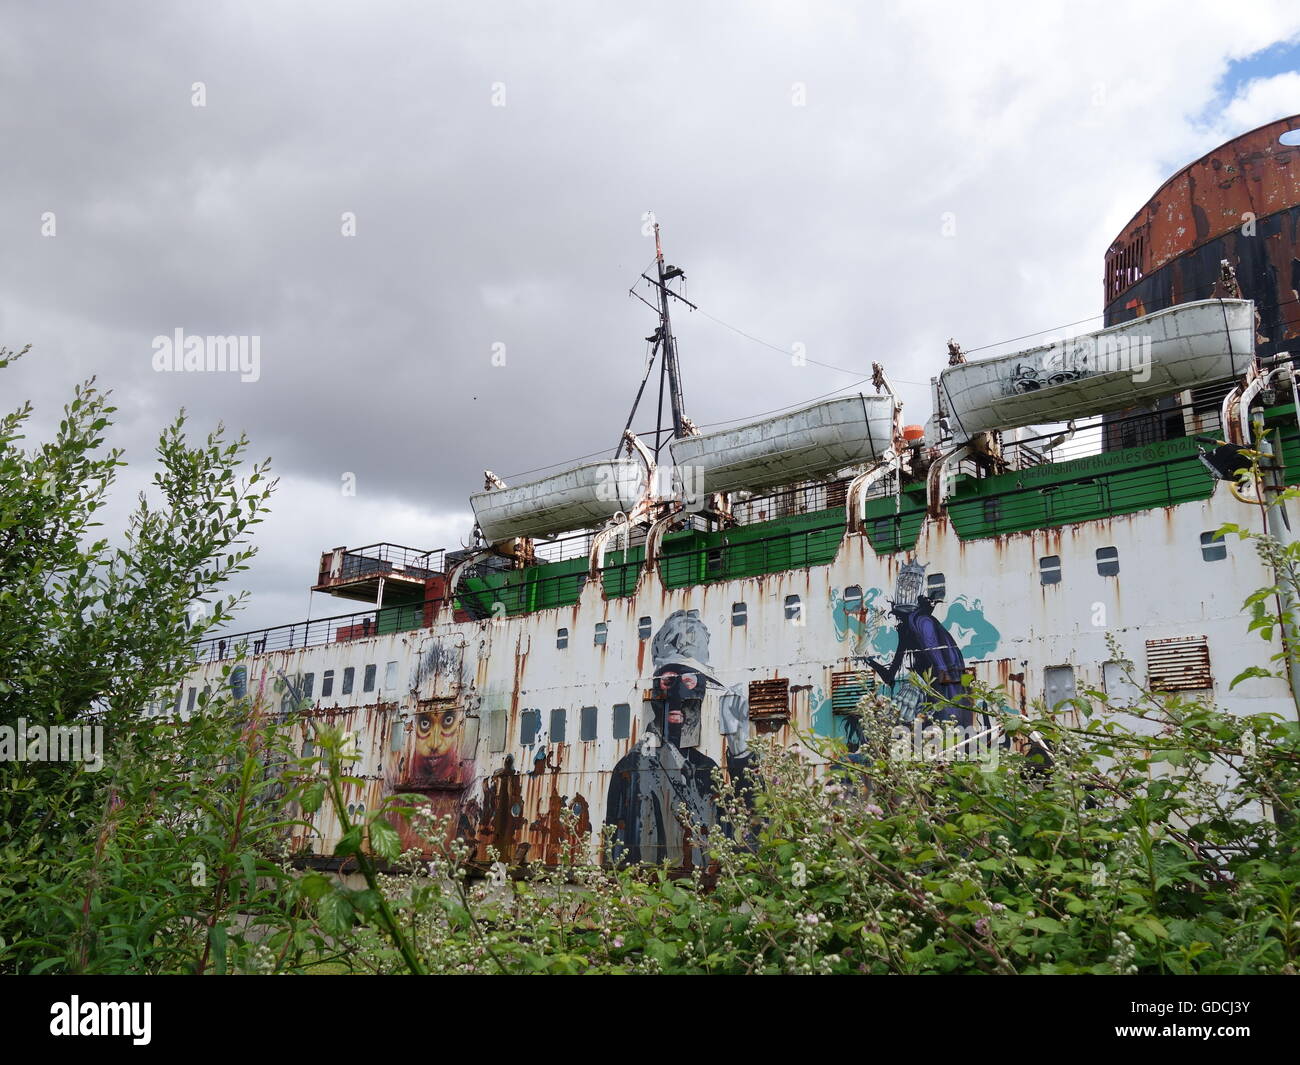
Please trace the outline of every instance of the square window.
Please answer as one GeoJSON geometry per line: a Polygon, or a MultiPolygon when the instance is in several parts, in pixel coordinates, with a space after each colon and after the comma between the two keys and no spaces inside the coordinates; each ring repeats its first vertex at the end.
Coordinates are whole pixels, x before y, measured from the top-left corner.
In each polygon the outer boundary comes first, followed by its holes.
{"type": "Polygon", "coordinates": [[[802,621],[802,606],[800,596],[792,594],[785,597],[784,603],[785,619],[797,622],[802,621]]]}
{"type": "Polygon", "coordinates": [[[520,726],[520,744],[528,747],[534,743],[541,728],[541,711],[537,709],[525,709],[521,711],[520,726]]]}
{"type": "Polygon", "coordinates": [[[1109,577],[1118,575],[1119,571],[1118,551],[1115,547],[1109,546],[1096,549],[1097,570],[1100,575],[1109,577]]]}
{"type": "Polygon", "coordinates": [[[892,542],[893,538],[893,519],[889,518],[879,518],[874,521],[872,526],[873,532],[870,538],[882,545],[892,542]]]}
{"type": "Polygon", "coordinates": [[[650,638],[652,631],[652,619],[648,616],[642,616],[638,622],[638,637],[643,640],[650,638]]]}
{"type": "Polygon", "coordinates": [[[365,666],[363,677],[363,692],[374,692],[377,675],[377,665],[373,664],[369,664],[365,666]]]}
{"type": "Polygon", "coordinates": [[[608,627],[607,622],[596,623],[594,637],[594,645],[599,646],[603,646],[607,643],[608,627]]]}
{"type": "Polygon", "coordinates": [[[942,601],[946,595],[946,582],[944,573],[937,573],[926,576],[926,595],[933,602],[942,601]]]}
{"type": "Polygon", "coordinates": [[[1061,579],[1060,556],[1043,556],[1039,561],[1040,583],[1046,585],[1060,583],[1061,579]]]}
{"type": "Polygon", "coordinates": [[[566,724],[567,712],[565,708],[551,709],[550,715],[549,738],[552,743],[563,743],[566,739],[566,724]]]}
{"type": "Polygon", "coordinates": [[[342,694],[347,695],[352,693],[354,685],[355,671],[355,667],[348,667],[344,669],[342,685],[342,694]]]}
{"type": "Polygon", "coordinates": [[[597,740],[597,728],[598,712],[596,706],[586,706],[581,708],[580,717],[580,740],[584,742],[597,740]]]}
{"type": "Polygon", "coordinates": [[[614,704],[612,726],[614,739],[626,738],[630,736],[630,723],[631,711],[630,704],[614,704]]]}
{"type": "Polygon", "coordinates": [[[716,548],[706,551],[706,564],[705,571],[706,579],[716,579],[722,576],[723,570],[723,557],[721,548],[716,548]]]}
{"type": "Polygon", "coordinates": [[[983,505],[983,516],[985,524],[995,524],[1001,520],[1002,516],[1002,507],[1000,498],[995,497],[984,500],[983,505]]]}
{"type": "Polygon", "coordinates": [[[405,735],[405,728],[402,720],[399,718],[392,722],[390,732],[390,751],[396,753],[401,751],[403,747],[405,735]]]}
{"type": "Polygon", "coordinates": [[[731,618],[733,627],[744,627],[747,623],[747,604],[743,602],[733,603],[731,618]]]}
{"type": "Polygon", "coordinates": [[[843,598],[844,606],[846,613],[855,614],[861,611],[863,599],[863,592],[861,586],[853,585],[844,589],[843,598]]]}
{"type": "Polygon", "coordinates": [[[334,677],[334,670],[326,670],[323,675],[322,687],[321,691],[322,697],[330,697],[333,691],[334,677]]]}
{"type": "Polygon", "coordinates": [[[1203,532],[1200,537],[1202,555],[1204,561],[1217,561],[1224,560],[1227,554],[1226,545],[1221,534],[1217,532],[1203,532]]]}
{"type": "Polygon", "coordinates": [[[390,692],[396,691],[398,684],[398,679],[399,663],[396,661],[391,661],[386,664],[384,683],[384,689],[390,692]]]}
{"type": "Polygon", "coordinates": [[[561,628],[557,630],[556,645],[557,649],[566,649],[568,645],[569,631],[567,628],[561,628]]]}

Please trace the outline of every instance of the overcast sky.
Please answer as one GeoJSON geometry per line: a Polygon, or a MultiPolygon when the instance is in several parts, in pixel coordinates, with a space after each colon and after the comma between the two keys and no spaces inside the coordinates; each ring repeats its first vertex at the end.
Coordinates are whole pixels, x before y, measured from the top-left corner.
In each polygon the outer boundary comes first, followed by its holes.
{"type": "MultiPolygon", "coordinates": [[[[1103,256],[1108,243],[1169,174],[1232,136],[1300,109],[1300,9],[1294,3],[986,4],[270,3],[5,3],[0,20],[0,242],[0,344],[34,351],[0,378],[4,408],[30,396],[47,426],[77,381],[95,373],[122,408],[113,438],[135,460],[116,493],[120,512],[145,480],[156,432],[183,405],[201,430],[220,420],[250,436],[256,457],[271,455],[282,482],[245,587],[254,593],[239,629],[305,618],[320,550],[385,540],[427,548],[465,543],[472,523],[466,499],[487,468],[508,475],[614,446],[641,376],[653,315],[626,292],[654,256],[642,222],[651,209],[662,224],[667,258],[687,270],[689,297],[714,317],[773,346],[757,343],[701,314],[676,313],[688,413],[700,425],[767,411],[853,385],[878,359],[900,384],[911,422],[929,416],[927,379],[945,364],[949,336],[972,348],[1101,314],[1103,256]],[[260,337],[260,379],[153,370],[153,339],[184,332],[260,337]],[[790,364],[790,347],[849,372],[790,364]],[[341,494],[344,475],[355,475],[356,497],[341,494]]],[[[313,617],[352,609],[316,596],[313,617]]]]}

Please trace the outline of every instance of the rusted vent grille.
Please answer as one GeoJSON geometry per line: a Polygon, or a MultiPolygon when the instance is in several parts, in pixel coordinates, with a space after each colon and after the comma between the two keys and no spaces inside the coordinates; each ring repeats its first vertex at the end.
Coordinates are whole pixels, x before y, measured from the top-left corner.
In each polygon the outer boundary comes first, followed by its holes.
{"type": "Polygon", "coordinates": [[[1146,641],[1147,657],[1148,685],[1152,690],[1170,692],[1209,689],[1213,687],[1207,638],[1202,636],[1146,641]]]}
{"type": "Polygon", "coordinates": [[[837,714],[852,714],[857,712],[859,702],[865,692],[861,674],[855,671],[832,672],[831,689],[832,713],[837,714]]]}
{"type": "Polygon", "coordinates": [[[848,482],[842,480],[834,482],[827,486],[826,504],[826,508],[830,509],[844,506],[846,502],[846,497],[848,482]]]}
{"type": "Polygon", "coordinates": [[[789,679],[783,678],[770,680],[752,681],[749,686],[749,711],[752,720],[762,720],[776,718],[789,718],[789,679]]]}

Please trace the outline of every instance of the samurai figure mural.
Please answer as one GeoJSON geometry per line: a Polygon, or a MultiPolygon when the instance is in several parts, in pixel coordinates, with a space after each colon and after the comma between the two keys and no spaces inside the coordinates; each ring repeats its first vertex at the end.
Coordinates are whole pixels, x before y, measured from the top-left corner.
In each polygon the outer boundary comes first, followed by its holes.
{"type": "Polygon", "coordinates": [[[925,566],[909,561],[900,570],[890,611],[898,633],[898,643],[892,662],[887,667],[872,656],[866,662],[886,684],[894,687],[905,665],[909,673],[925,680],[924,684],[907,683],[904,689],[894,693],[902,709],[901,720],[908,724],[920,714],[932,721],[953,721],[964,727],[972,725],[974,717],[964,685],[965,661],[956,641],[934,614],[935,600],[922,593],[925,566]]]}
{"type": "Polygon", "coordinates": [[[713,775],[719,765],[699,749],[705,717],[718,720],[725,739],[727,768],[732,779],[741,785],[752,756],[748,749],[748,699],[743,684],[726,690],[712,673],[709,663],[709,630],[695,612],[680,610],[669,616],[652,640],[651,652],[654,668],[651,703],[652,715],[638,744],[614,766],[607,802],[606,824],[615,827],[608,858],[614,864],[669,861],[674,867],[700,867],[707,862],[700,834],[719,823],[713,775]]]}

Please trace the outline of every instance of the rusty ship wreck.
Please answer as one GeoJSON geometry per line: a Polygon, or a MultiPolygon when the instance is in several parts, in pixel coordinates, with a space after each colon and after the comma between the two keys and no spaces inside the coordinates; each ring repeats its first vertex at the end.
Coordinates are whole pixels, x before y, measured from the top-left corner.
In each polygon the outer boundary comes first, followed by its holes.
{"type": "MultiPolygon", "coordinates": [[[[1218,535],[1226,522],[1289,539],[1300,523],[1276,498],[1281,486],[1300,483],[1300,397],[1292,349],[1300,344],[1300,153],[1297,115],[1240,136],[1179,171],[1131,220],[1104,256],[1104,326],[989,360],[967,359],[956,345],[933,383],[933,409],[910,425],[879,365],[869,388],[707,434],[686,416],[671,317],[681,271],[664,263],[646,280],[659,318],[652,342],[672,417],[650,441],[625,431],[617,453],[511,486],[490,474],[473,499],[476,543],[455,552],[381,543],[323,552],[313,590],[366,606],[337,616],[204,640],[186,682],[149,712],[191,714],[207,689],[277,692],[310,754],[312,721],[339,722],[359,738],[353,810],[374,810],[389,794],[411,795],[446,821],[480,861],[557,863],[567,847],[588,848],[593,859],[700,862],[696,827],[714,818],[713,773],[744,774],[754,736],[854,738],[855,709],[868,682],[893,695],[903,720],[953,716],[978,729],[988,716],[961,696],[973,677],[1004,692],[1004,709],[1027,715],[1093,687],[1121,706],[1137,681],[1154,691],[1203,693],[1234,712],[1297,715],[1300,663],[1288,662],[1287,675],[1230,680],[1288,650],[1246,630],[1242,599],[1277,579],[1248,544],[1218,535]],[[1266,451],[1265,473],[1244,489],[1228,475],[1241,447],[1266,451]]],[[[303,860],[328,866],[339,827],[327,805],[294,843],[303,860]]],[[[408,846],[430,846],[404,826],[408,846]]]]}

